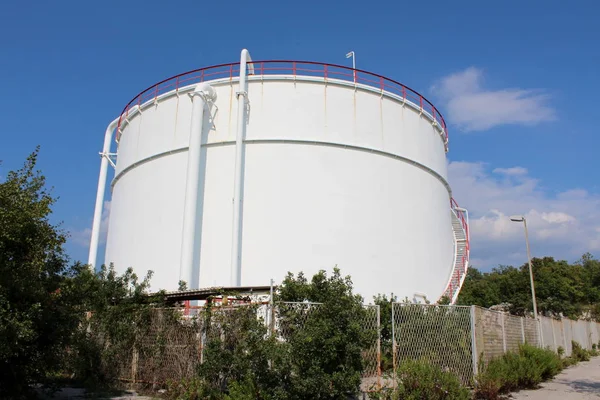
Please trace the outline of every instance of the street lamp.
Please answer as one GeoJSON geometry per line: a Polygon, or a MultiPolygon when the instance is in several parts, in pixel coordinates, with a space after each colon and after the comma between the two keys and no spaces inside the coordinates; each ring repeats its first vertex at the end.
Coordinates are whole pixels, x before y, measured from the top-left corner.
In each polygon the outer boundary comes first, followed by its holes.
{"type": "Polygon", "coordinates": [[[536,320],[538,319],[537,307],[536,300],[534,284],[534,279],[533,275],[531,258],[529,242],[528,237],[528,233],[526,219],[524,216],[511,216],[510,220],[514,222],[523,222],[525,235],[527,253],[529,268],[530,281],[532,297],[533,306],[533,310],[536,320]]]}
{"type": "Polygon", "coordinates": [[[356,64],[355,59],[356,61],[355,52],[353,51],[351,51],[346,54],[346,58],[352,58],[353,70],[354,82],[356,82],[356,64]]]}

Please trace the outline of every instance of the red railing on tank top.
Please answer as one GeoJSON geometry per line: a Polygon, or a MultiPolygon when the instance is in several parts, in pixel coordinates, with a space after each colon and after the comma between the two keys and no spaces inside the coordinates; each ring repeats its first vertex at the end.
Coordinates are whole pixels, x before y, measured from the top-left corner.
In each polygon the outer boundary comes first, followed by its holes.
{"type": "MultiPolygon", "coordinates": [[[[249,69],[254,69],[252,76],[282,75],[310,77],[319,77],[325,80],[332,79],[344,81],[367,86],[388,93],[393,94],[419,107],[420,111],[429,114],[442,130],[444,142],[447,150],[448,134],[446,123],[442,115],[433,104],[418,92],[401,83],[377,74],[340,65],[306,61],[271,60],[255,61],[248,64],[249,69]]],[[[228,79],[232,81],[239,76],[239,63],[230,63],[211,66],[186,72],[166,79],[153,85],[136,95],[124,108],[121,113],[117,130],[117,137],[119,137],[122,120],[126,118],[133,107],[142,105],[149,101],[156,101],[158,97],[173,90],[177,91],[182,88],[200,82],[219,79],[228,79]]]]}

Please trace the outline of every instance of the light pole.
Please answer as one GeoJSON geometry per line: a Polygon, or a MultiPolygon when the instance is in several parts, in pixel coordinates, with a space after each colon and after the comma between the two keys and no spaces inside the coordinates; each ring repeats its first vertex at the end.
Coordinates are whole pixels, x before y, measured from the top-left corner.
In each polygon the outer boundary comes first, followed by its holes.
{"type": "Polygon", "coordinates": [[[511,216],[510,220],[514,222],[523,222],[525,235],[527,253],[529,268],[530,281],[532,297],[533,306],[533,310],[536,320],[538,319],[537,307],[536,300],[534,284],[534,280],[532,268],[530,249],[528,237],[528,231],[526,222],[526,218],[523,216],[511,216]]]}
{"type": "Polygon", "coordinates": [[[356,61],[355,52],[353,51],[351,51],[346,54],[346,58],[352,58],[354,83],[355,81],[356,83],[356,61]]]}

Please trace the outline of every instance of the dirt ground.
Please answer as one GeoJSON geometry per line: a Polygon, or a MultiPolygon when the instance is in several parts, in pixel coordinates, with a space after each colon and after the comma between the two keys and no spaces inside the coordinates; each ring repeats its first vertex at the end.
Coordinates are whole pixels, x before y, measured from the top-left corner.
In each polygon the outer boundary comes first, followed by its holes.
{"type": "MultiPolygon", "coordinates": [[[[79,400],[88,399],[91,397],[86,396],[86,392],[84,389],[76,388],[65,388],[56,393],[52,396],[48,396],[44,397],[40,391],[39,394],[42,400],[79,400]]],[[[117,395],[109,395],[97,397],[92,397],[99,400],[151,400],[154,398],[145,396],[141,396],[136,393],[132,391],[127,391],[117,395]]]]}
{"type": "Polygon", "coordinates": [[[580,363],[565,370],[553,380],[542,384],[540,389],[523,391],[513,394],[511,398],[518,399],[543,400],[600,399],[600,357],[594,357],[591,361],[580,363]]]}
{"type": "MultiPolygon", "coordinates": [[[[595,357],[591,361],[581,363],[565,370],[553,380],[549,382],[543,383],[539,389],[522,391],[513,394],[509,397],[519,400],[523,399],[534,400],[571,400],[600,399],[600,357],[595,357]]],[[[81,389],[63,389],[63,391],[56,394],[53,400],[64,399],[85,399],[85,392],[81,389]]],[[[152,397],[140,396],[133,392],[125,392],[120,395],[114,396],[107,396],[106,399],[117,400],[151,400],[152,397]]],[[[376,379],[363,381],[364,389],[376,383],[376,379]]]]}

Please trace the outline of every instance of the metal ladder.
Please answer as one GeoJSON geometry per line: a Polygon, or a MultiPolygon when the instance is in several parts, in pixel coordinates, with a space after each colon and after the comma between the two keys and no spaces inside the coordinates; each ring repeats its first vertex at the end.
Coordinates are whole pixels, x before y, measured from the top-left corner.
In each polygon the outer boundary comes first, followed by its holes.
{"type": "Polygon", "coordinates": [[[454,263],[452,273],[444,295],[450,299],[451,304],[455,303],[467,273],[469,258],[468,237],[463,222],[459,217],[454,209],[451,209],[452,228],[454,236],[455,246],[455,252],[454,263]]]}

